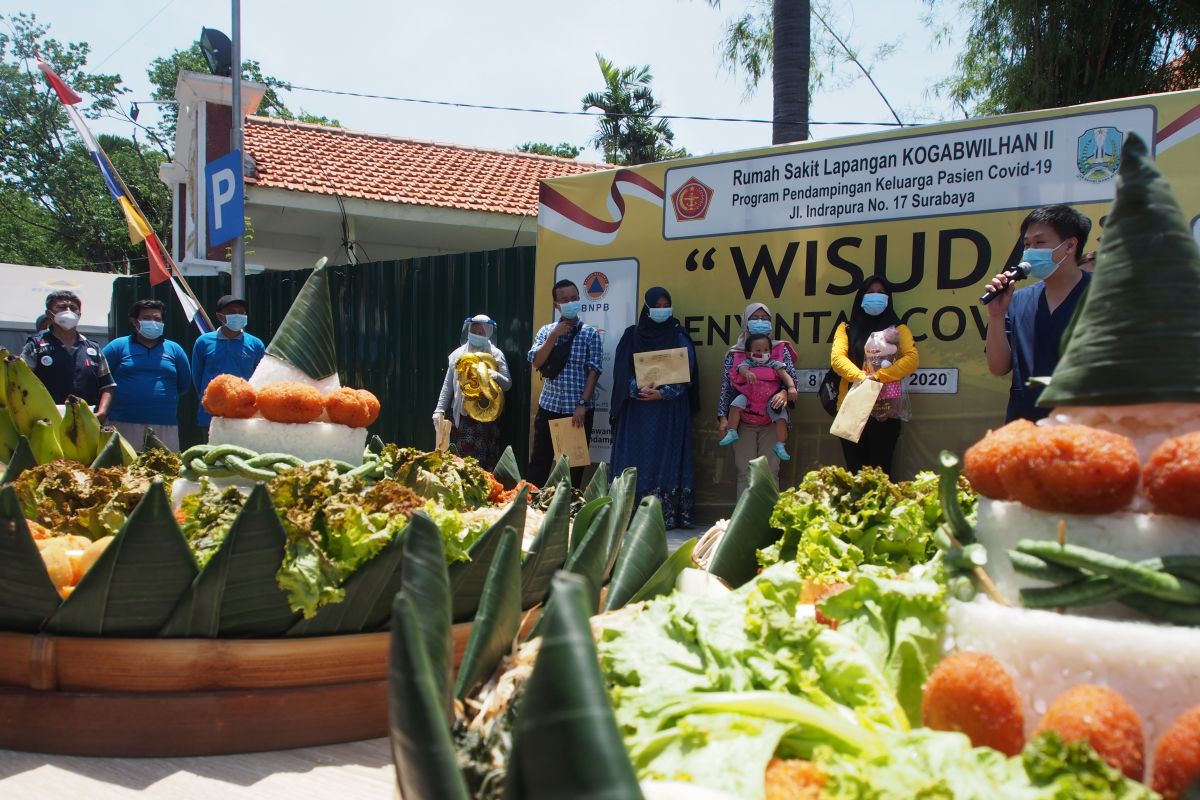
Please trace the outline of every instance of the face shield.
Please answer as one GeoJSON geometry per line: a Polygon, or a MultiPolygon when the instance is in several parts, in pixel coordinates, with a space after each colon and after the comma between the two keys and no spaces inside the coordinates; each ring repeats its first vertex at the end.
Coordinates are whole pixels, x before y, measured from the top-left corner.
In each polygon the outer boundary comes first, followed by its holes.
{"type": "Polygon", "coordinates": [[[485,314],[465,318],[460,336],[460,343],[469,345],[475,349],[485,349],[489,344],[495,345],[495,336],[496,322],[485,314]]]}

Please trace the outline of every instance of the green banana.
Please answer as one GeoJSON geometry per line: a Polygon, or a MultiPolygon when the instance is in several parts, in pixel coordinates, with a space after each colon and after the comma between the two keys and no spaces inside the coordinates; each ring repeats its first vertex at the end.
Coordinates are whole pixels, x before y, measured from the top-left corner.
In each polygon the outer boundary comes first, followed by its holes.
{"type": "Polygon", "coordinates": [[[6,348],[0,347],[0,408],[7,408],[7,388],[5,359],[10,355],[6,348]]]}
{"type": "Polygon", "coordinates": [[[5,358],[6,369],[7,405],[18,432],[31,438],[35,420],[46,419],[56,427],[61,421],[61,415],[49,392],[21,357],[11,355],[5,358]]]}
{"type": "Polygon", "coordinates": [[[20,436],[7,409],[0,408],[0,462],[8,463],[16,447],[20,436]]]}
{"type": "Polygon", "coordinates": [[[43,465],[64,457],[63,451],[58,439],[57,426],[50,419],[39,419],[34,422],[31,434],[29,438],[32,451],[39,465],[43,465]]]}
{"type": "Polygon", "coordinates": [[[68,396],[66,403],[66,412],[59,426],[59,438],[65,458],[89,465],[94,461],[100,450],[103,440],[100,423],[89,405],[83,400],[75,396],[68,396]]]}

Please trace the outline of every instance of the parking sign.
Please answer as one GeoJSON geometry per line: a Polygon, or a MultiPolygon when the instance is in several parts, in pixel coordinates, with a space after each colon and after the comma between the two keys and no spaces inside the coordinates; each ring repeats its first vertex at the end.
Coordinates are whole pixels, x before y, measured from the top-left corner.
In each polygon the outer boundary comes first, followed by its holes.
{"type": "Polygon", "coordinates": [[[244,234],[244,200],[242,156],[240,151],[233,151],[206,165],[205,172],[209,245],[221,245],[244,234]]]}

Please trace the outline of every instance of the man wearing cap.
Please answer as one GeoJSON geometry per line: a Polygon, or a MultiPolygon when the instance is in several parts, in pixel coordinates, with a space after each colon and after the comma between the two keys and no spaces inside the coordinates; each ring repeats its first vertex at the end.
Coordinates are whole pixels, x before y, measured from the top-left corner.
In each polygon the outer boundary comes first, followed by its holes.
{"type": "MultiPolygon", "coordinates": [[[[249,379],[264,354],[265,346],[261,340],[244,330],[248,319],[246,300],[232,295],[224,295],[217,302],[215,316],[221,324],[218,330],[201,335],[196,341],[193,350],[191,365],[193,380],[201,400],[209,383],[217,375],[230,374],[249,379]]],[[[212,418],[201,404],[197,413],[197,424],[201,427],[207,429],[212,418]]]]}
{"type": "Polygon", "coordinates": [[[46,313],[50,321],[48,328],[36,334],[26,342],[21,355],[30,368],[46,387],[57,405],[64,404],[68,395],[75,395],[94,407],[97,417],[103,422],[107,417],[115,383],[101,348],[77,331],[81,310],[81,300],[73,291],[55,291],[46,297],[46,313]]]}

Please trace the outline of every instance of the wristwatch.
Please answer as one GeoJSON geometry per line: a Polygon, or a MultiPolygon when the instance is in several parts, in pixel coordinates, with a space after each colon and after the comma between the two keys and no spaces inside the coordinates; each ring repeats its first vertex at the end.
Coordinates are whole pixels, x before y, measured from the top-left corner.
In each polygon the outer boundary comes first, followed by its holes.
{"type": "Polygon", "coordinates": [[[576,404],[577,407],[586,407],[588,403],[588,401],[584,400],[579,400],[576,404]]]}

